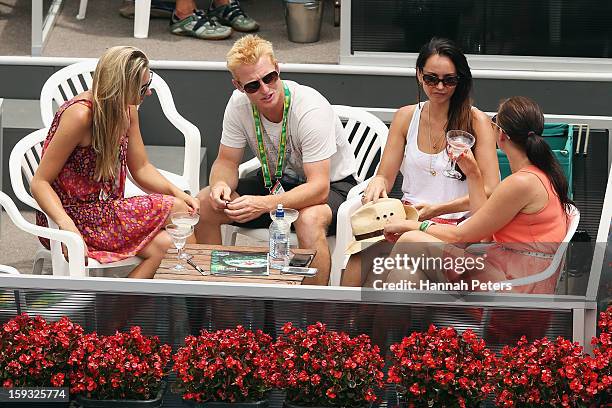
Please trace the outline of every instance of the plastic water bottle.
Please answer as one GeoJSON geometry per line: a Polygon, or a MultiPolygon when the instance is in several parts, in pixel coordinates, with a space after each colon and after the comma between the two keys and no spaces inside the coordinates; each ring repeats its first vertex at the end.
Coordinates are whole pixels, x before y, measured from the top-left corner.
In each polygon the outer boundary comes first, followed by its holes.
{"type": "Polygon", "coordinates": [[[269,227],[269,260],[271,268],[280,269],[289,264],[289,243],[290,225],[284,218],[284,210],[282,204],[278,204],[275,214],[275,219],[269,227]]]}

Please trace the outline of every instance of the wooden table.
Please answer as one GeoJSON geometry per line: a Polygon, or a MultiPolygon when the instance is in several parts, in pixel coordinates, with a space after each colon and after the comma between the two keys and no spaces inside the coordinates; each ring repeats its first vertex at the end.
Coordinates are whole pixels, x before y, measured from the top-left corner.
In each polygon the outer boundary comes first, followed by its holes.
{"type": "MultiPolygon", "coordinates": [[[[164,258],[154,277],[156,279],[167,279],[212,282],[255,283],[259,283],[297,285],[301,285],[304,277],[299,275],[285,274],[281,274],[279,270],[274,269],[270,269],[270,276],[251,277],[247,276],[228,276],[202,275],[192,267],[182,260],[181,264],[187,268],[183,271],[177,271],[171,270],[177,262],[177,249],[170,249],[164,258]]],[[[193,244],[186,244],[184,251],[192,255],[195,263],[206,271],[210,271],[211,251],[216,250],[248,252],[267,252],[269,247],[256,247],[246,246],[236,247],[217,245],[193,244]]],[[[316,250],[302,249],[293,249],[292,247],[291,252],[299,254],[315,254],[316,250]]]]}

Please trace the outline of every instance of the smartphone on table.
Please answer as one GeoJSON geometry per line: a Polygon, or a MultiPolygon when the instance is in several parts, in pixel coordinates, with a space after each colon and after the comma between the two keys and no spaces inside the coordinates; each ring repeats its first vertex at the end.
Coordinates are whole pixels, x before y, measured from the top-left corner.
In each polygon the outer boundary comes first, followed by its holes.
{"type": "Polygon", "coordinates": [[[313,277],[317,275],[318,269],[316,268],[302,267],[290,266],[286,266],[281,269],[281,273],[286,274],[291,274],[300,275],[308,277],[313,277]]]}
{"type": "Polygon", "coordinates": [[[296,267],[308,267],[312,261],[314,257],[314,255],[310,254],[294,254],[292,258],[290,259],[289,266],[296,267]]]}

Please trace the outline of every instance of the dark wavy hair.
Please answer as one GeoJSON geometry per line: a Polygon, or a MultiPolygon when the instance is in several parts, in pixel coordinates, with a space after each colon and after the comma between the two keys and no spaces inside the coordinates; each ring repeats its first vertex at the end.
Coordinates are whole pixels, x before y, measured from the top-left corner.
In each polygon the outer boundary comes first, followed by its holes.
{"type": "Polygon", "coordinates": [[[544,117],[541,109],[538,104],[529,98],[521,96],[517,96],[504,100],[499,107],[497,117],[497,124],[501,127],[512,143],[525,152],[529,161],[548,176],[559,199],[567,212],[569,208],[569,204],[573,204],[568,195],[568,182],[559,163],[553,154],[551,148],[542,136],[544,128],[544,117]]]}
{"type": "MultiPolygon", "coordinates": [[[[474,134],[472,123],[473,118],[471,109],[472,101],[471,96],[473,84],[471,71],[466,58],[461,49],[452,41],[448,39],[435,37],[421,47],[416,63],[416,70],[422,74],[425,65],[428,59],[434,55],[440,55],[449,58],[453,63],[458,74],[459,81],[451,98],[449,107],[448,118],[445,131],[456,129],[465,131],[471,134],[474,134]]],[[[418,103],[421,103],[421,85],[418,80],[417,76],[418,103]]],[[[466,178],[461,168],[456,168],[462,176],[460,180],[465,182],[466,178]]],[[[474,151],[477,141],[470,150],[474,151]]]]}
{"type": "MultiPolygon", "coordinates": [[[[452,61],[456,69],[459,81],[451,98],[450,102],[447,127],[446,125],[446,130],[457,129],[466,131],[473,134],[471,105],[472,103],[471,96],[473,84],[471,71],[465,56],[459,47],[452,40],[435,37],[421,47],[416,63],[416,71],[422,73],[428,59],[433,55],[438,55],[447,57],[452,61]]],[[[418,102],[421,102],[421,89],[417,78],[418,102]]]]}

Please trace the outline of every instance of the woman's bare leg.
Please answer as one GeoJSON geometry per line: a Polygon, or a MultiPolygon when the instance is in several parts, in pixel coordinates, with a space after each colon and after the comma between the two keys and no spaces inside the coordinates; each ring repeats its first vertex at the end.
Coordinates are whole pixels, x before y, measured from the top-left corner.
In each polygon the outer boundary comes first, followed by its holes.
{"type": "Polygon", "coordinates": [[[362,275],[361,271],[362,267],[362,258],[360,253],[350,255],[346,268],[342,272],[341,281],[340,286],[361,287],[363,283],[362,275]]]}
{"type": "MultiPolygon", "coordinates": [[[[173,245],[171,237],[163,230],[160,230],[153,240],[136,255],[144,259],[128,276],[131,278],[153,278],[160,264],[167,252],[173,245]]],[[[186,212],[190,209],[184,201],[174,198],[173,206],[170,213],[179,212],[186,212]]],[[[195,243],[195,238],[193,234],[187,238],[187,243],[195,243]]],[[[164,226],[172,222],[169,214],[164,223],[164,226]]]]}
{"type": "MultiPolygon", "coordinates": [[[[407,232],[401,235],[389,256],[393,258],[406,255],[411,259],[421,259],[425,261],[430,260],[438,259],[442,260],[444,242],[424,232],[414,230],[407,232]]],[[[429,268],[420,267],[416,268],[397,268],[389,271],[386,281],[395,283],[404,281],[413,282],[418,289],[420,282],[434,279],[438,276],[436,272],[441,272],[429,268]]]]}
{"type": "Polygon", "coordinates": [[[137,254],[140,257],[144,260],[127,276],[130,278],[139,278],[146,279],[153,278],[166,253],[173,245],[171,238],[166,231],[161,230],[150,243],[137,254]]]}

